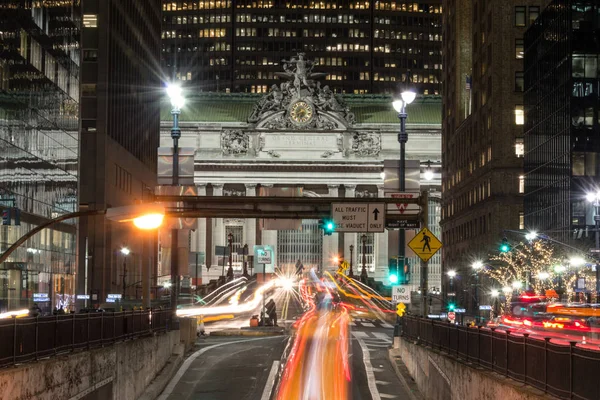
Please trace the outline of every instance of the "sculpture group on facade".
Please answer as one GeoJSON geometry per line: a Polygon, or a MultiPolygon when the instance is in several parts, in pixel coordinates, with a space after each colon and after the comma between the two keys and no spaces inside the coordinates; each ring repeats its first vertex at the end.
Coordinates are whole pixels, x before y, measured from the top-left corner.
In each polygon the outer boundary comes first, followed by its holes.
{"type": "Polygon", "coordinates": [[[348,127],[355,123],[355,117],[341,98],[335,95],[328,85],[321,86],[320,80],[328,74],[312,72],[316,62],[311,60],[307,60],[304,53],[300,53],[295,57],[282,61],[284,72],[275,73],[285,82],[272,85],[270,92],[265,95],[255,104],[247,122],[269,129],[296,129],[305,128],[328,129],[339,129],[348,127]],[[290,106],[297,102],[303,102],[303,107],[308,109],[302,113],[309,116],[302,119],[294,119],[294,115],[290,115],[290,106]]]}

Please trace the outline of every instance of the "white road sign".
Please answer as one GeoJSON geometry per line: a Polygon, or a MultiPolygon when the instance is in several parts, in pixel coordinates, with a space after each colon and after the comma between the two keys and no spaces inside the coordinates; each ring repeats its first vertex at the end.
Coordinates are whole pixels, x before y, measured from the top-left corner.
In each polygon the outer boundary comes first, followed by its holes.
{"type": "Polygon", "coordinates": [[[257,253],[257,263],[260,264],[271,264],[272,262],[272,252],[268,250],[258,250],[257,253]]]}
{"type": "Polygon", "coordinates": [[[385,203],[332,203],[332,218],[336,225],[335,232],[384,232],[385,224],[385,203]]]}
{"type": "Polygon", "coordinates": [[[387,211],[391,216],[391,214],[402,215],[414,215],[419,213],[420,209],[419,204],[410,204],[402,202],[403,199],[419,199],[419,193],[401,192],[393,192],[391,193],[386,193],[386,197],[390,197],[399,199],[397,203],[387,203],[387,211]]]}
{"type": "Polygon", "coordinates": [[[410,291],[411,290],[410,285],[396,285],[392,287],[392,301],[398,303],[410,303],[411,300],[410,291]]]}

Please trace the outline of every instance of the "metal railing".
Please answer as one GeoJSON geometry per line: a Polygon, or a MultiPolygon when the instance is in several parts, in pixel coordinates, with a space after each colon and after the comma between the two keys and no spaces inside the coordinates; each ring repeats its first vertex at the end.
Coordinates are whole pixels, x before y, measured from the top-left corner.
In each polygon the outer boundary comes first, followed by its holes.
{"type": "Polygon", "coordinates": [[[527,384],[563,399],[595,400],[600,398],[600,386],[595,376],[600,369],[600,351],[576,346],[577,342],[569,342],[569,345],[553,343],[550,338],[537,339],[531,337],[526,333],[512,334],[510,330],[500,330],[477,327],[470,328],[443,322],[408,316],[402,317],[403,336],[444,352],[452,357],[472,363],[527,384]]]}
{"type": "Polygon", "coordinates": [[[145,311],[136,311],[85,313],[37,317],[0,319],[0,367],[8,366],[52,356],[58,354],[72,352],[78,349],[87,349],[106,345],[121,341],[150,335],[160,332],[165,332],[170,329],[172,310],[147,310],[145,311]]]}

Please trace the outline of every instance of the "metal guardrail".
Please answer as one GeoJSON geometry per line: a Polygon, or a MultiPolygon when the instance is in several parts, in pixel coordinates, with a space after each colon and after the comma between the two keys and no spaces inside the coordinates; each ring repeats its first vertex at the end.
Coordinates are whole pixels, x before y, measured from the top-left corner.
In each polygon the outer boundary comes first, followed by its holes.
{"type": "Polygon", "coordinates": [[[416,340],[435,349],[446,352],[449,356],[472,363],[527,384],[563,399],[600,400],[600,386],[596,375],[600,368],[600,351],[575,346],[578,342],[572,342],[568,345],[552,343],[550,338],[538,339],[529,337],[527,333],[516,335],[509,330],[505,331],[478,327],[470,328],[443,322],[408,316],[402,317],[403,337],[416,340]]]}
{"type": "Polygon", "coordinates": [[[103,346],[128,339],[132,339],[170,330],[172,310],[149,310],[145,311],[136,311],[85,313],[37,317],[13,318],[0,320],[0,367],[8,366],[70,352],[80,349],[87,349],[103,346]]]}

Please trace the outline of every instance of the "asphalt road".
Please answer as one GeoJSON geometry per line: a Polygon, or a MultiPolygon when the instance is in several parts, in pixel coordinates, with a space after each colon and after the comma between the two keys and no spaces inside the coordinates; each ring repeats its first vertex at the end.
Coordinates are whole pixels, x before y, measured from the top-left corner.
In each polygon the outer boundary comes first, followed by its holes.
{"type": "Polygon", "coordinates": [[[248,400],[261,399],[274,361],[280,361],[288,337],[273,337],[248,338],[238,337],[209,337],[199,339],[199,348],[196,352],[197,356],[192,360],[188,359],[169,384],[159,399],[163,400],[170,399],[235,400],[248,400]],[[187,364],[188,368],[182,371],[187,364]]]}
{"type": "Polygon", "coordinates": [[[379,321],[365,320],[355,320],[351,323],[352,349],[352,400],[410,399],[407,390],[396,375],[388,356],[388,351],[393,341],[393,326],[379,321]]]}

